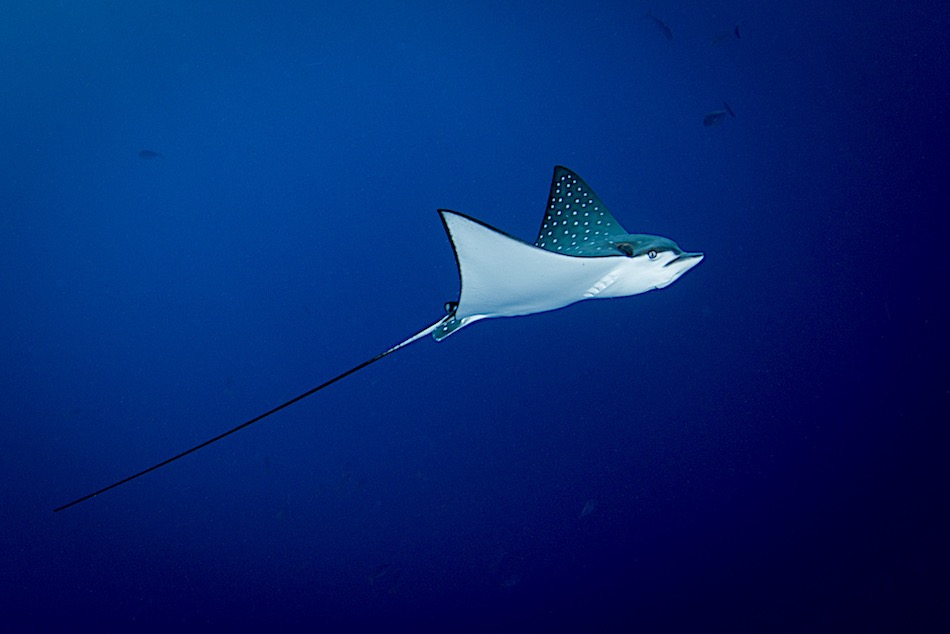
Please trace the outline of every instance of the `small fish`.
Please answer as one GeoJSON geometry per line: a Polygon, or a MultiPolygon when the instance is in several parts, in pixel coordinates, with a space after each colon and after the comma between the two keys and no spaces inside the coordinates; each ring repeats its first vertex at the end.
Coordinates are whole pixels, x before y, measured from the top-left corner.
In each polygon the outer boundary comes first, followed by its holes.
{"type": "Polygon", "coordinates": [[[725,118],[727,114],[725,110],[716,110],[708,113],[704,116],[703,121],[703,125],[707,127],[714,126],[720,124],[725,118]]]}
{"type": "Polygon", "coordinates": [[[596,500],[592,499],[586,501],[581,511],[578,519],[584,518],[588,515],[593,512],[596,507],[596,500]]]}
{"type": "Polygon", "coordinates": [[[513,588],[517,586],[521,583],[521,578],[519,574],[514,574],[504,579],[501,583],[501,587],[505,589],[509,589],[513,588]]]}
{"type": "Polygon", "coordinates": [[[738,24],[732,30],[721,33],[714,38],[713,39],[713,44],[718,44],[727,40],[733,39],[741,39],[741,37],[738,24]]]}
{"type": "Polygon", "coordinates": [[[708,113],[704,116],[703,123],[704,126],[708,127],[720,124],[726,118],[727,114],[734,118],[737,117],[728,103],[724,102],[725,109],[721,110],[715,110],[708,113]]]}
{"type": "Polygon", "coordinates": [[[151,150],[147,149],[143,149],[138,152],[138,157],[144,160],[149,160],[157,158],[164,158],[164,155],[158,152],[151,150]]]}
{"type": "Polygon", "coordinates": [[[390,595],[394,595],[398,594],[402,579],[402,571],[400,568],[396,568],[391,574],[389,578],[388,588],[386,588],[386,592],[390,595]]]}
{"type": "Polygon", "coordinates": [[[390,563],[383,563],[378,565],[368,577],[369,585],[374,585],[394,569],[390,563]]]}
{"type": "Polygon", "coordinates": [[[673,36],[672,32],[669,26],[664,22],[652,14],[653,13],[648,12],[645,17],[653,21],[655,25],[659,28],[667,40],[672,40],[673,36]]]}

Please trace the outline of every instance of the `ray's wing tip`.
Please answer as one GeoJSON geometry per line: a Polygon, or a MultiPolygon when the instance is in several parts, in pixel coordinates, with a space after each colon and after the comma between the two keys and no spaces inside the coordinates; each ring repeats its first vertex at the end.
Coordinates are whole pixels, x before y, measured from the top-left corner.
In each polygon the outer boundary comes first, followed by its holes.
{"type": "Polygon", "coordinates": [[[437,210],[441,220],[448,230],[448,224],[450,217],[464,215],[459,212],[449,209],[444,208],[440,208],[437,210]]]}
{"type": "Polygon", "coordinates": [[[441,208],[437,210],[440,218],[444,224],[448,227],[448,223],[452,217],[469,218],[466,214],[450,209],[441,208]]]}

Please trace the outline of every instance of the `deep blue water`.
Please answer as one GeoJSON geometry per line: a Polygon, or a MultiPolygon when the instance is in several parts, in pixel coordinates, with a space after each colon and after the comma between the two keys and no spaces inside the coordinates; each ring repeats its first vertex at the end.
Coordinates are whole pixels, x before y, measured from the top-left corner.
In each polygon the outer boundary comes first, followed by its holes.
{"type": "Polygon", "coordinates": [[[862,2],[568,2],[13,2],[0,7],[0,361],[0,624],[122,631],[285,626],[347,632],[379,627],[397,631],[937,631],[948,610],[948,419],[946,232],[950,85],[945,4],[862,2]],[[706,260],[669,288],[628,299],[588,302],[542,315],[480,322],[441,342],[419,342],[278,414],[168,467],[57,514],[52,509],[233,427],[386,349],[440,317],[444,302],[458,297],[458,272],[436,208],[456,209],[530,241],[536,236],[554,164],[568,165],[588,181],[628,230],[668,236],[706,260]],[[707,128],[702,118],[725,102],[737,115],[707,128]],[[643,14],[648,10],[668,25],[673,39],[643,14]]]}

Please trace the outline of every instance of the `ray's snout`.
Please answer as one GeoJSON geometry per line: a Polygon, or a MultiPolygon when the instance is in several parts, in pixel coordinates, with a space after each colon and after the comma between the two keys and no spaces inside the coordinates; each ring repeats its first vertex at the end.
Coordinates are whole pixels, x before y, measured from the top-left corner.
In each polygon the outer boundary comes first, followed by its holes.
{"type": "Polygon", "coordinates": [[[704,257],[704,253],[698,252],[693,253],[683,253],[666,263],[664,267],[675,265],[679,267],[683,267],[684,272],[701,262],[704,257]]]}

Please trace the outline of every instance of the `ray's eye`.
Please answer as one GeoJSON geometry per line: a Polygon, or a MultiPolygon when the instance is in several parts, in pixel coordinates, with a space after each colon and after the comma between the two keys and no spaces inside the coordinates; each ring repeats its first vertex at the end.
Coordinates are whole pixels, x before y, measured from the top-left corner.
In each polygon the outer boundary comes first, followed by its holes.
{"type": "Polygon", "coordinates": [[[654,260],[658,257],[657,251],[653,250],[652,250],[648,252],[648,257],[650,260],[654,260]]]}

